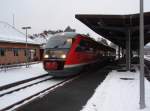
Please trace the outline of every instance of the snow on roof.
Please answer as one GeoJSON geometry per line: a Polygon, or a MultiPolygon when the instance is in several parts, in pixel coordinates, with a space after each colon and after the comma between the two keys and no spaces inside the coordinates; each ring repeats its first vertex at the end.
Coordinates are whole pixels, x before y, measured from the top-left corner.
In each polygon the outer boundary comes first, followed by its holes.
{"type": "MultiPolygon", "coordinates": [[[[0,21],[0,42],[5,42],[20,43],[26,43],[26,35],[21,32],[14,27],[9,24],[5,22],[0,21]]],[[[28,37],[27,42],[30,44],[40,44],[36,42],[29,38],[28,37]]]]}

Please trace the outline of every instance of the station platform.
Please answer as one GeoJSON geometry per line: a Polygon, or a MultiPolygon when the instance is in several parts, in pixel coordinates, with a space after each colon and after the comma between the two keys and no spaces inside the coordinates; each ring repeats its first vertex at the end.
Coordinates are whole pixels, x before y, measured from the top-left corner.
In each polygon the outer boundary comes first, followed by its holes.
{"type": "Polygon", "coordinates": [[[103,68],[99,68],[99,70],[92,70],[84,72],[80,77],[68,83],[63,86],[58,88],[46,95],[42,98],[37,99],[25,105],[18,109],[16,110],[19,111],[80,111],[84,106],[88,100],[93,94],[98,85],[103,81],[111,69],[112,68],[104,67],[103,68]]]}

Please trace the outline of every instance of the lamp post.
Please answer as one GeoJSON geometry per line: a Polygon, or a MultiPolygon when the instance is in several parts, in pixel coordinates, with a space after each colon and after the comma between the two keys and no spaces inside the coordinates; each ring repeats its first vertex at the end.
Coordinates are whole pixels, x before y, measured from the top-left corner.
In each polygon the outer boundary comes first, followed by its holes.
{"type": "Polygon", "coordinates": [[[27,30],[32,28],[29,26],[25,27],[22,27],[22,30],[23,28],[26,32],[26,51],[25,49],[26,55],[26,69],[28,67],[28,63],[29,53],[27,49],[28,48],[27,43],[27,30]]]}

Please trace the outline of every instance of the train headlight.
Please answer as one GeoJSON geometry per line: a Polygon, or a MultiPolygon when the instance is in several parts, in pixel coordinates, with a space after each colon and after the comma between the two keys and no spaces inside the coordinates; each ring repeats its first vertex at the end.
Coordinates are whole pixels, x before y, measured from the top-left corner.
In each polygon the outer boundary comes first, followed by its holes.
{"type": "Polygon", "coordinates": [[[63,59],[67,58],[66,57],[66,54],[62,54],[60,57],[63,59]]]}
{"type": "Polygon", "coordinates": [[[49,56],[50,55],[46,54],[45,53],[44,58],[49,58],[49,56]]]}

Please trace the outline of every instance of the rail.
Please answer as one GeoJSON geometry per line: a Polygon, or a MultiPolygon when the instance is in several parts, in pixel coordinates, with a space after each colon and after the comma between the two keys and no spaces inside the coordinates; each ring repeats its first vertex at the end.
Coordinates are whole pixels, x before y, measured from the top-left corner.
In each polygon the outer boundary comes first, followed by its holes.
{"type": "Polygon", "coordinates": [[[26,93],[26,96],[22,98],[17,97],[19,98],[19,100],[15,100],[15,102],[11,102],[11,103],[6,105],[6,104],[1,105],[0,110],[1,111],[11,110],[15,110],[23,105],[44,95],[52,91],[58,87],[60,87],[69,82],[70,82],[75,79],[79,77],[80,76],[75,76],[73,77],[62,79],[58,79],[50,77],[44,77],[44,78],[40,80],[41,79],[34,81],[33,81],[30,83],[26,83],[26,86],[25,84],[20,86],[15,86],[16,88],[4,90],[3,93],[1,90],[0,93],[0,99],[4,100],[2,99],[6,98],[4,99],[8,98],[9,99],[14,96],[15,96],[20,93],[21,95],[27,91],[27,93],[30,89],[30,92],[32,88],[37,89],[33,87],[43,88],[36,92],[36,91],[33,92],[32,90],[33,94],[30,94],[26,93]],[[45,84],[48,86],[44,87],[40,87],[41,84],[45,84]]]}

